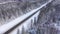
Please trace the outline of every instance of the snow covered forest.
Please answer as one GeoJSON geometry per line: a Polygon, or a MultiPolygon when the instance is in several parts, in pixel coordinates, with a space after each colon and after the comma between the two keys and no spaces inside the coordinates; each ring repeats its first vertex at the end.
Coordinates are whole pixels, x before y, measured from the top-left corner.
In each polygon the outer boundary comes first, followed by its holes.
{"type": "Polygon", "coordinates": [[[43,0],[39,1],[41,0],[0,0],[0,25],[4,24],[5,23],[9,22],[14,19],[22,15],[27,13],[33,9],[34,9],[40,6],[41,4],[39,3],[41,3],[44,2],[42,3],[47,2],[45,1],[43,2],[43,0]]]}
{"type": "MultiPolygon", "coordinates": [[[[47,8],[41,9],[41,13],[40,13],[38,18],[38,22],[37,23],[35,19],[34,22],[35,23],[31,23],[34,21],[31,21],[30,27],[27,31],[23,28],[25,27],[23,25],[21,33],[18,28],[17,33],[18,34],[60,34],[60,0],[53,0],[53,2],[46,7],[47,8]]],[[[25,14],[34,9],[37,8],[48,1],[50,0],[0,0],[0,26],[9,22],[23,15],[24,14],[25,14]]]]}

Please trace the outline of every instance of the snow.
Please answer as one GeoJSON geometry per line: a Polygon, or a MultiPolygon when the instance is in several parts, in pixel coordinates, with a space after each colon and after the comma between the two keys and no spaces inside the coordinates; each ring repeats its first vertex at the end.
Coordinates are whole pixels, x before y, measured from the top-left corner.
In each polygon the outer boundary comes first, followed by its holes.
{"type": "Polygon", "coordinates": [[[28,17],[42,8],[52,1],[53,0],[49,0],[48,2],[40,6],[39,8],[35,9],[28,13],[21,16],[22,17],[17,18],[14,20],[8,23],[1,26],[0,29],[0,34],[3,34],[4,33],[16,25],[28,17]]]}

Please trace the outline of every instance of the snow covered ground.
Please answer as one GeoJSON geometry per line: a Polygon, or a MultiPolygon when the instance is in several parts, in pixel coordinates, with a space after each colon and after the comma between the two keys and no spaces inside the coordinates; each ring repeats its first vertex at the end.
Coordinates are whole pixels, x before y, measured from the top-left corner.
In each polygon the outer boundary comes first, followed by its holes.
{"type": "Polygon", "coordinates": [[[40,11],[37,11],[44,7],[44,6],[46,6],[48,3],[50,3],[52,0],[51,0],[45,3],[46,3],[37,8],[37,9],[35,9],[28,13],[23,15],[24,15],[6,24],[3,25],[0,27],[0,33],[3,33],[9,30],[8,30],[13,27],[21,21],[22,21],[32,14],[36,15],[30,18],[33,18],[39,15],[38,15],[40,11]],[[38,12],[36,14],[33,13],[38,12]],[[21,18],[23,18],[21,19],[21,18]],[[8,26],[8,25],[10,25],[8,26]],[[11,26],[9,27],[9,26],[11,26]],[[4,28],[5,27],[5,28],[4,28]],[[7,30],[6,30],[7,29],[7,30]]]}

